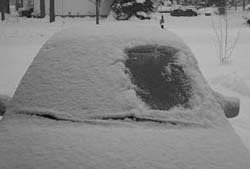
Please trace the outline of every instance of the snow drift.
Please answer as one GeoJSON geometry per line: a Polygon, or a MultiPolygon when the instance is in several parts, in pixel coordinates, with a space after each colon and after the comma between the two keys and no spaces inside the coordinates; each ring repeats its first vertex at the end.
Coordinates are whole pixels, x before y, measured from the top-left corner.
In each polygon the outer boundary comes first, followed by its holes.
{"type": "MultiPolygon", "coordinates": [[[[44,45],[25,74],[11,101],[3,120],[0,124],[0,168],[6,169],[21,168],[132,168],[196,168],[241,169],[250,166],[249,153],[242,144],[240,139],[234,132],[226,118],[223,109],[227,109],[226,99],[221,95],[215,93],[208,85],[199,70],[197,62],[191,51],[180,39],[170,32],[157,28],[138,25],[128,28],[122,23],[112,26],[107,24],[74,28],[58,33],[44,45]],[[154,83],[162,90],[162,94],[154,87],[154,83]],[[152,79],[159,79],[160,85],[152,79]],[[168,87],[172,87],[170,91],[165,91],[168,87]]],[[[232,110],[237,112],[233,106],[232,110]]]]}

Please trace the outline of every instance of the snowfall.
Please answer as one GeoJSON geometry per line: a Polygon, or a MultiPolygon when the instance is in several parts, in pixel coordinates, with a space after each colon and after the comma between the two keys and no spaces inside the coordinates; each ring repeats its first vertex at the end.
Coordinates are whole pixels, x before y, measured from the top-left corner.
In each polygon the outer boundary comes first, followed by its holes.
{"type": "MultiPolygon", "coordinates": [[[[248,54],[250,50],[249,46],[250,42],[250,27],[245,24],[244,16],[247,14],[241,11],[235,12],[231,11],[229,15],[229,43],[233,44],[236,38],[238,40],[229,61],[225,64],[220,63],[218,53],[216,46],[216,36],[212,25],[212,21],[218,21],[218,15],[206,16],[202,15],[195,17],[172,17],[165,13],[165,28],[179,36],[191,49],[199,63],[199,66],[206,80],[213,89],[228,96],[238,97],[240,100],[240,111],[239,116],[228,120],[236,133],[240,138],[246,148],[250,149],[250,79],[249,72],[250,58],[248,54]]],[[[6,21],[0,23],[0,56],[1,60],[0,65],[0,95],[3,97],[7,96],[12,98],[21,79],[39,50],[48,39],[56,33],[72,27],[82,27],[82,31],[90,25],[96,26],[94,18],[63,18],[57,17],[55,23],[48,23],[49,18],[39,19],[18,18],[13,16],[7,16],[6,21]]],[[[119,127],[113,131],[119,139],[114,139],[106,129],[97,129],[96,132],[92,132],[86,127],[88,131],[84,134],[79,134],[71,128],[69,130],[77,137],[73,138],[69,138],[68,142],[73,142],[80,144],[81,137],[88,138],[90,134],[93,137],[104,138],[108,142],[113,140],[116,144],[112,147],[117,149],[113,155],[121,150],[124,151],[141,151],[138,155],[141,153],[152,153],[152,159],[155,152],[149,149],[143,150],[143,145],[138,142],[136,135],[140,135],[140,130],[136,129],[131,132],[128,127],[122,131],[119,127]],[[136,142],[130,147],[119,147],[118,143],[130,138],[136,142]],[[129,138],[125,138],[121,133],[123,132],[128,133],[129,138]],[[99,136],[100,133],[107,134],[99,136]]],[[[141,21],[133,18],[129,21],[122,21],[122,23],[116,21],[111,18],[105,19],[101,19],[100,25],[116,27],[114,26],[118,24],[123,24],[125,29],[130,29],[133,33],[132,27],[139,25],[148,29],[152,28],[152,35],[156,26],[160,28],[159,23],[160,15],[155,14],[152,20],[146,21],[141,21]]],[[[158,134],[150,130],[145,134],[144,143],[149,145],[151,139],[152,147],[156,147],[165,141],[171,144],[176,143],[161,136],[162,128],[158,134]],[[155,140],[154,135],[162,139],[163,140],[155,140]],[[148,137],[149,141],[145,141],[148,137]]],[[[197,138],[202,138],[202,134],[191,138],[186,135],[194,134],[198,131],[188,131],[183,137],[179,132],[178,139],[185,139],[185,135],[191,140],[197,138]]],[[[48,146],[59,146],[51,143],[56,140],[50,140],[50,134],[47,133],[48,138],[44,138],[40,141],[50,142],[48,146]]],[[[100,155],[99,164],[94,164],[100,167],[109,166],[100,155]]],[[[102,150],[106,151],[105,147],[100,147],[98,139],[92,145],[97,145],[100,154],[102,150]]],[[[185,146],[195,146],[193,145],[182,145],[183,141],[175,144],[185,150],[185,146]]],[[[198,157],[203,153],[197,151],[192,152],[198,157]]],[[[17,129],[15,134],[19,133],[27,134],[26,132],[17,129]]],[[[164,158],[158,158],[159,164],[163,164],[164,158]]],[[[213,132],[207,132],[208,136],[204,137],[214,136],[213,132]]],[[[40,133],[39,129],[34,129],[32,133],[40,133]]],[[[12,126],[18,128],[16,121],[14,121],[12,126]]],[[[216,144],[220,145],[219,142],[214,141],[214,147],[216,150],[216,144]]],[[[146,165],[141,164],[140,167],[150,167],[150,164],[146,165]]],[[[174,131],[168,133],[174,137],[174,131]]],[[[137,160],[132,160],[131,167],[137,160]]],[[[94,140],[87,139],[88,144],[94,140]]],[[[186,157],[180,156],[178,157],[188,160],[186,157]]],[[[20,136],[19,139],[23,139],[25,143],[25,138],[20,136]]],[[[236,138],[232,137],[233,141],[237,142],[236,138]]],[[[213,164],[212,165],[203,168],[212,168],[213,164]]],[[[185,168],[182,164],[179,168],[185,168]]],[[[221,157],[217,160],[219,161],[224,157],[221,157]]],[[[169,151],[174,152],[170,147],[169,151]]],[[[57,134],[62,134],[58,130],[57,134]]],[[[242,153],[240,148],[238,153],[242,153]]],[[[158,168],[163,168],[163,166],[158,166],[158,168]]],[[[54,132],[56,130],[48,129],[54,132]]],[[[225,133],[225,137],[229,136],[225,133]]],[[[203,140],[204,144],[208,144],[203,140]]],[[[232,147],[224,147],[230,149],[232,147]]],[[[174,167],[178,168],[178,164],[174,167]]],[[[27,151],[23,148],[22,151],[27,151]]]]}

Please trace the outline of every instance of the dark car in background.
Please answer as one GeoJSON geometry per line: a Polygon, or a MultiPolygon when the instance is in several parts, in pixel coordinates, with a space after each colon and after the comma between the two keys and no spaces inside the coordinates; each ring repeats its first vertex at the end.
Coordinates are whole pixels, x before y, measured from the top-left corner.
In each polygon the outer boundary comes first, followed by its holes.
{"type": "Polygon", "coordinates": [[[181,16],[197,16],[198,14],[196,11],[190,8],[191,9],[176,9],[170,12],[170,15],[173,16],[178,16],[176,17],[181,16]]]}

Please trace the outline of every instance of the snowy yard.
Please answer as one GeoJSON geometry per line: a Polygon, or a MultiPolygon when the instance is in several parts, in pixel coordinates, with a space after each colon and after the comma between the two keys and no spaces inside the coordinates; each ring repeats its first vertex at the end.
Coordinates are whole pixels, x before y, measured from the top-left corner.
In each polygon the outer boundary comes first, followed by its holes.
{"type": "MultiPolygon", "coordinates": [[[[229,31],[231,35],[235,35],[240,29],[240,37],[232,56],[231,62],[224,65],[220,64],[216,51],[214,38],[215,38],[214,32],[211,25],[211,17],[201,16],[188,18],[182,17],[181,18],[175,17],[165,16],[166,22],[165,27],[169,30],[175,33],[183,39],[191,49],[197,58],[201,71],[213,89],[229,96],[235,96],[239,98],[241,102],[240,109],[240,115],[230,121],[236,132],[241,138],[247,147],[250,149],[250,77],[249,72],[250,58],[249,54],[250,50],[249,46],[250,42],[250,28],[243,24],[242,14],[234,14],[230,20],[232,24],[229,31]]],[[[78,25],[82,26],[84,32],[84,25],[95,24],[94,18],[74,18],[57,18],[55,23],[49,24],[48,18],[42,19],[29,19],[8,17],[5,22],[0,22],[0,81],[0,95],[5,95],[12,96],[23,75],[45,41],[55,33],[67,28],[78,25]]],[[[142,24],[146,27],[159,27],[159,16],[157,16],[152,21],[140,21],[136,20],[126,21],[122,23],[111,20],[102,20],[101,23],[108,26],[111,24],[124,24],[124,29],[129,29],[130,25],[142,24]]]]}

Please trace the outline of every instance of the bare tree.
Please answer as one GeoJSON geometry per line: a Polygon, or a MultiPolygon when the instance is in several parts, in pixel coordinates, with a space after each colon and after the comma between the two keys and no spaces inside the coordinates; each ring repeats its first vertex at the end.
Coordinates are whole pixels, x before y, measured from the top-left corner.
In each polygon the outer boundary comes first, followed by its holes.
{"type": "Polygon", "coordinates": [[[10,14],[10,0],[6,0],[5,5],[6,3],[5,7],[6,9],[6,13],[10,14]]]}
{"type": "Polygon", "coordinates": [[[45,17],[45,0],[40,0],[40,17],[43,18],[45,17]]]}
{"type": "Polygon", "coordinates": [[[94,3],[96,8],[96,24],[99,24],[100,13],[99,10],[100,12],[100,7],[102,0],[89,0],[94,3]]]}
{"type": "Polygon", "coordinates": [[[4,21],[5,19],[5,0],[1,0],[0,9],[1,7],[1,20],[4,21]]]}
{"type": "Polygon", "coordinates": [[[55,20],[55,1],[54,0],[50,0],[50,23],[54,22],[55,20]]]}
{"type": "Polygon", "coordinates": [[[235,11],[237,11],[238,4],[237,0],[234,0],[235,11]]]}
{"type": "Polygon", "coordinates": [[[222,63],[228,63],[230,60],[233,52],[236,46],[240,36],[240,30],[237,31],[236,37],[232,38],[229,35],[229,23],[230,19],[227,13],[227,12],[223,15],[219,15],[217,20],[212,17],[211,18],[211,22],[212,26],[215,36],[215,43],[220,61],[222,63]]]}
{"type": "Polygon", "coordinates": [[[227,0],[218,0],[217,4],[218,2],[218,8],[220,16],[221,15],[225,15],[226,14],[227,0]]]}
{"type": "Polygon", "coordinates": [[[15,10],[18,11],[19,9],[18,0],[15,0],[15,10]]]}
{"type": "Polygon", "coordinates": [[[242,2],[243,8],[243,10],[245,10],[246,2],[247,1],[243,0],[242,2]]]}

